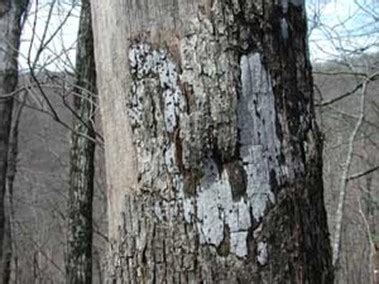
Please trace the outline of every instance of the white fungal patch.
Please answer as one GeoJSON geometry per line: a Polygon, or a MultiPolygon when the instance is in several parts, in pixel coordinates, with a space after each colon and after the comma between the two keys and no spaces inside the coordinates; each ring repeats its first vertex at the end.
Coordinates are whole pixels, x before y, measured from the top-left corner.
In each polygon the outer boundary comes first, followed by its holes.
{"type": "Polygon", "coordinates": [[[246,244],[247,231],[251,225],[248,209],[248,206],[242,201],[234,203],[232,199],[231,190],[226,172],[224,171],[220,177],[215,162],[209,158],[205,164],[205,175],[201,180],[195,197],[184,199],[183,203],[184,207],[184,215],[187,222],[196,222],[200,235],[200,243],[210,245],[219,246],[225,237],[225,226],[229,226],[230,236],[230,252],[235,254],[240,257],[247,256],[247,242],[246,244]],[[197,209],[195,211],[194,203],[197,209]]]}
{"type": "MultiPolygon", "coordinates": [[[[278,155],[280,151],[280,142],[276,133],[275,100],[269,76],[261,62],[260,56],[257,52],[241,57],[241,69],[242,94],[239,100],[237,108],[238,118],[238,125],[240,132],[240,155],[242,159],[247,176],[247,198],[252,208],[254,218],[258,221],[262,218],[269,203],[275,203],[275,197],[271,189],[272,177],[270,176],[271,172],[275,172],[277,177],[281,171],[278,160],[278,155]]],[[[275,183],[280,183],[277,179],[275,183]]]]}
{"type": "MultiPolygon", "coordinates": [[[[132,45],[129,50],[129,60],[131,69],[131,73],[137,77],[137,80],[134,80],[135,85],[133,87],[135,95],[141,90],[141,95],[144,96],[146,91],[144,86],[145,82],[142,80],[151,77],[157,77],[162,91],[162,95],[164,106],[164,117],[166,129],[169,133],[173,132],[177,124],[177,118],[180,114],[180,107],[183,107],[182,103],[182,94],[179,86],[178,85],[178,71],[176,65],[168,56],[164,50],[153,50],[150,45],[144,43],[132,45]]],[[[137,107],[137,114],[140,114],[142,105],[140,105],[138,100],[142,100],[144,98],[138,95],[133,97],[133,103],[135,103],[137,107]]],[[[132,113],[132,117],[136,117],[136,113],[132,113]]],[[[137,115],[138,120],[142,117],[137,115]]]]}
{"type": "Polygon", "coordinates": [[[178,172],[175,160],[175,145],[169,138],[169,134],[173,135],[178,126],[178,119],[180,115],[185,107],[185,102],[178,82],[179,78],[178,69],[175,63],[170,57],[166,51],[162,49],[153,49],[148,43],[135,43],[130,46],[129,51],[129,56],[130,72],[133,79],[131,89],[127,98],[127,108],[133,132],[133,140],[136,147],[138,162],[138,170],[140,181],[140,185],[145,188],[156,188],[163,192],[171,193],[167,184],[167,173],[178,172]]]}
{"type": "MultiPolygon", "coordinates": [[[[220,173],[217,163],[209,156],[205,160],[202,167],[203,176],[196,191],[196,196],[184,200],[184,214],[187,221],[196,223],[200,233],[200,243],[218,246],[224,241],[225,226],[228,226],[230,233],[230,252],[240,257],[246,256],[248,252],[247,247],[247,233],[253,222],[259,222],[264,215],[269,204],[275,204],[275,196],[272,190],[272,183],[280,184],[276,177],[281,175],[281,169],[279,165],[278,158],[280,143],[276,133],[275,100],[269,76],[262,64],[258,52],[242,57],[240,63],[241,69],[242,92],[237,105],[237,124],[240,136],[240,155],[247,178],[246,191],[246,196],[237,201],[233,200],[232,191],[228,173],[225,169],[220,173]]],[[[262,263],[266,262],[265,246],[261,244],[261,254],[259,258],[262,263]]]]}
{"type": "Polygon", "coordinates": [[[267,247],[267,243],[263,242],[259,242],[257,246],[257,262],[261,265],[263,266],[267,264],[268,260],[268,254],[267,247]]]}
{"type": "Polygon", "coordinates": [[[237,256],[241,257],[246,256],[248,252],[247,249],[247,238],[248,232],[240,231],[242,232],[231,232],[231,252],[234,252],[237,256]]]}
{"type": "Polygon", "coordinates": [[[249,215],[249,206],[242,200],[238,202],[233,202],[230,185],[225,170],[220,176],[216,165],[213,160],[209,158],[204,165],[205,176],[201,179],[196,198],[197,210],[197,223],[200,234],[200,244],[210,244],[219,246],[224,238],[224,226],[228,226],[230,230],[231,244],[230,251],[238,256],[242,257],[247,254],[247,248],[246,239],[247,231],[251,225],[251,221],[249,215]]]}

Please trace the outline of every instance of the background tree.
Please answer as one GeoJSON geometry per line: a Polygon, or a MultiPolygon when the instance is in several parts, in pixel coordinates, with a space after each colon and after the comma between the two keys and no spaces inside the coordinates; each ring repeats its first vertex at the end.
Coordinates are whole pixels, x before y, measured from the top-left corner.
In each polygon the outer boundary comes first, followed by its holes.
{"type": "Polygon", "coordinates": [[[82,4],[78,36],[76,66],[76,74],[77,80],[74,101],[73,105],[74,109],[74,120],[72,136],[70,167],[70,192],[68,209],[69,223],[68,264],[67,275],[67,283],[92,283],[92,237],[93,233],[92,216],[92,207],[94,187],[94,166],[95,144],[96,138],[94,121],[95,117],[95,93],[96,79],[91,22],[91,16],[89,0],[82,0],[82,4]]]}
{"type": "MultiPolygon", "coordinates": [[[[60,283],[66,280],[68,232],[68,214],[70,154],[70,138],[73,132],[92,141],[95,139],[76,131],[72,125],[72,118],[78,116],[73,104],[73,98],[90,94],[76,84],[75,61],[71,58],[76,46],[75,35],[72,31],[77,30],[76,19],[79,19],[80,6],[77,1],[31,1],[31,5],[25,25],[22,53],[20,57],[22,76],[16,93],[25,94],[24,110],[20,120],[18,164],[18,172],[15,177],[13,204],[14,217],[12,223],[15,252],[12,262],[12,283],[43,283],[47,282],[60,283]]],[[[103,229],[106,221],[104,208],[106,203],[103,192],[103,168],[100,168],[103,145],[97,125],[96,128],[97,158],[94,200],[96,208],[93,226],[94,236],[93,249],[94,253],[93,270],[94,274],[93,281],[102,283],[102,250],[107,239],[103,229]]],[[[95,114],[98,106],[93,101],[92,109],[95,114]]],[[[15,97],[21,104],[24,99],[15,97]]]]}
{"type": "Polygon", "coordinates": [[[379,102],[377,94],[379,74],[378,63],[378,39],[379,7],[375,1],[355,0],[353,1],[308,1],[308,7],[311,30],[310,41],[313,56],[315,81],[319,119],[325,136],[324,161],[324,183],[326,187],[326,202],[329,218],[329,225],[332,235],[336,281],[340,283],[376,283],[375,274],[379,266],[378,255],[375,248],[378,244],[378,209],[379,161],[378,117],[375,107],[379,102]]]}
{"type": "Polygon", "coordinates": [[[21,31],[21,25],[22,19],[27,7],[28,1],[14,1],[9,0],[0,2],[0,94],[0,272],[3,283],[8,283],[9,279],[9,262],[11,251],[10,242],[4,243],[6,235],[9,235],[9,225],[6,233],[5,223],[9,221],[9,216],[6,215],[5,204],[6,177],[7,171],[9,138],[12,120],[13,100],[13,93],[17,85],[18,77],[18,66],[17,62],[21,31]]]}
{"type": "Polygon", "coordinates": [[[314,116],[311,68],[307,57],[306,24],[304,1],[179,1],[171,3],[164,1],[145,1],[143,5],[133,1],[120,2],[93,0],[95,52],[105,140],[108,187],[109,234],[112,245],[110,277],[115,281],[136,282],[240,282],[308,282],[331,283],[333,278],[326,215],[323,204],[321,144],[314,116]]]}

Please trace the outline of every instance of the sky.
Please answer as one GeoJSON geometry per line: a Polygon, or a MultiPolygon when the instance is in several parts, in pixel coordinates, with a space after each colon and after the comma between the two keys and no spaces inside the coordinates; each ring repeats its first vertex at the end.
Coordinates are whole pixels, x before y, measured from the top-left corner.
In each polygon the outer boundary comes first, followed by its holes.
{"type": "Polygon", "coordinates": [[[311,1],[307,1],[308,26],[310,34],[309,39],[309,45],[311,54],[311,58],[313,62],[337,59],[345,56],[349,56],[361,52],[378,52],[379,48],[379,0],[331,0],[324,4],[312,4],[311,1]]]}
{"type": "Polygon", "coordinates": [[[77,0],[44,0],[40,1],[32,0],[32,4],[29,10],[28,16],[25,21],[21,40],[19,61],[21,71],[27,71],[31,65],[37,62],[36,67],[40,69],[47,68],[54,71],[72,71],[75,63],[75,51],[80,11],[80,7],[77,0]],[[38,7],[35,3],[39,3],[38,7]]]}
{"type": "MultiPolygon", "coordinates": [[[[321,62],[341,58],[341,56],[348,56],[356,52],[367,51],[371,52],[379,50],[379,0],[306,0],[308,20],[310,53],[312,62],[321,62]]],[[[80,6],[67,3],[79,0],[41,0],[37,10],[34,1],[30,9],[29,16],[25,23],[20,50],[20,69],[24,71],[28,70],[28,66],[37,61],[36,67],[42,69],[47,68],[54,71],[72,71],[75,63],[75,48],[80,10],[80,6]],[[37,31],[33,39],[33,30],[37,31]]]]}

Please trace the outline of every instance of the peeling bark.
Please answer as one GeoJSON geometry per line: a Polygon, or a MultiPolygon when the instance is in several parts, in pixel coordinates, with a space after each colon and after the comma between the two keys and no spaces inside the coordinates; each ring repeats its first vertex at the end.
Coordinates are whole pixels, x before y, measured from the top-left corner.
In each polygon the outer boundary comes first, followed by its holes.
{"type": "Polygon", "coordinates": [[[95,143],[93,142],[96,138],[94,126],[94,120],[95,116],[94,109],[95,105],[96,79],[91,22],[90,4],[89,0],[82,0],[82,4],[78,36],[77,56],[76,65],[77,86],[74,91],[74,109],[76,113],[73,124],[70,165],[70,182],[69,209],[69,238],[68,242],[67,283],[92,283],[92,241],[93,237],[92,220],[92,208],[94,184],[94,163],[95,143]],[[93,140],[88,139],[87,137],[93,138],[93,140]]]}
{"type": "Polygon", "coordinates": [[[5,224],[9,222],[9,216],[6,217],[5,202],[6,179],[8,159],[10,129],[12,120],[13,98],[12,92],[16,89],[18,78],[18,66],[17,61],[21,30],[21,19],[26,9],[28,1],[16,1],[6,0],[0,2],[0,263],[1,281],[8,284],[9,278],[9,268],[11,252],[10,240],[5,240],[10,237],[10,232],[5,230],[10,230],[10,225],[5,224]]]}
{"type": "Polygon", "coordinates": [[[190,283],[203,281],[208,283],[304,283],[331,283],[333,279],[330,246],[323,200],[321,141],[314,117],[311,68],[307,57],[305,8],[302,1],[197,1],[177,0],[112,2],[95,0],[93,4],[95,47],[106,149],[109,214],[109,234],[112,241],[109,262],[109,279],[118,283],[190,283]]]}

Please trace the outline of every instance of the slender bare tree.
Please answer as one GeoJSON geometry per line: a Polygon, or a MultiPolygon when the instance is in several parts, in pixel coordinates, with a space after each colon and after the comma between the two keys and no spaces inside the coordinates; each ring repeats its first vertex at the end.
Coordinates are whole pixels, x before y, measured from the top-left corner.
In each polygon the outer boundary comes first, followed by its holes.
{"type": "Polygon", "coordinates": [[[93,235],[92,216],[92,208],[94,185],[94,172],[95,134],[94,115],[96,76],[93,49],[93,39],[92,34],[90,4],[89,0],[82,0],[82,4],[78,36],[76,68],[77,86],[74,98],[74,110],[75,110],[71,149],[70,176],[70,192],[68,209],[69,211],[69,236],[67,278],[67,283],[92,283],[92,239],[93,235]],[[88,137],[93,138],[93,140],[86,138],[88,137]]]}
{"type": "Polygon", "coordinates": [[[5,246],[4,239],[6,234],[5,229],[5,223],[8,218],[5,214],[5,200],[6,178],[8,153],[9,137],[12,118],[13,97],[13,93],[16,87],[18,79],[18,66],[17,62],[21,31],[21,21],[27,7],[28,0],[7,0],[0,2],[0,265],[1,281],[8,284],[9,278],[9,254],[11,254],[9,243],[5,246]]]}

